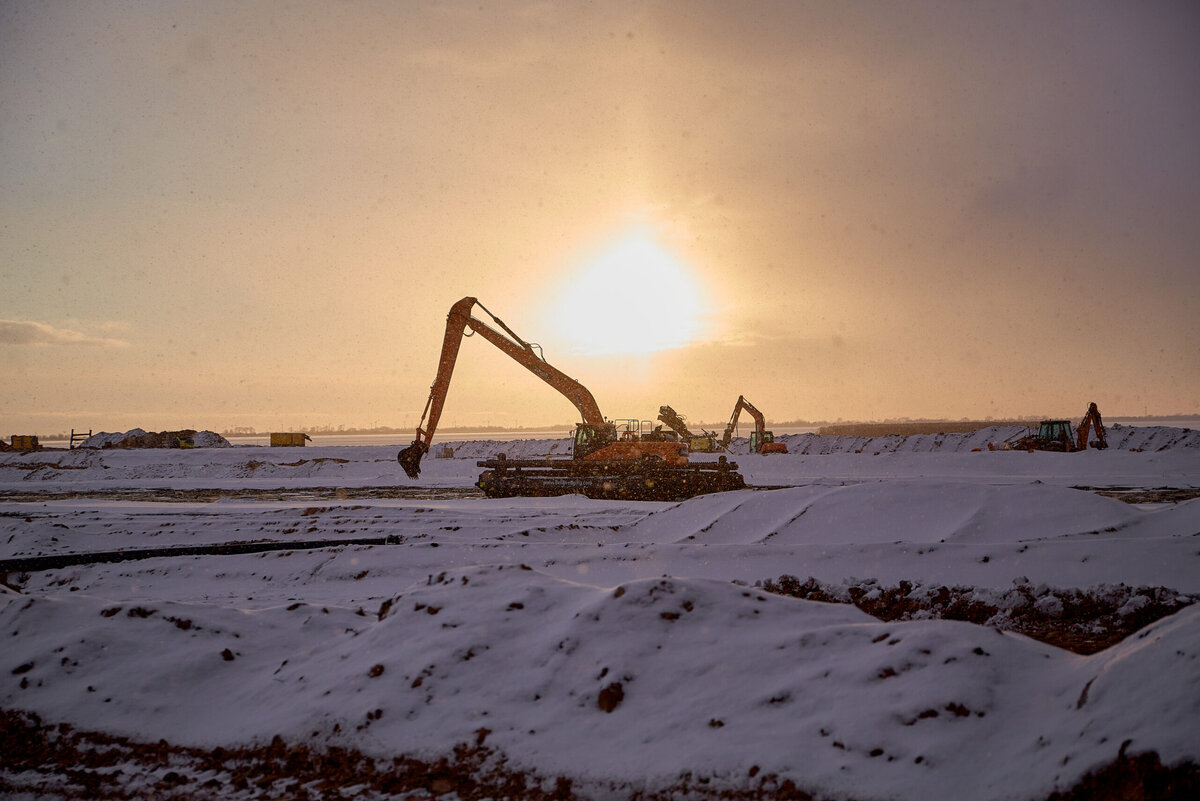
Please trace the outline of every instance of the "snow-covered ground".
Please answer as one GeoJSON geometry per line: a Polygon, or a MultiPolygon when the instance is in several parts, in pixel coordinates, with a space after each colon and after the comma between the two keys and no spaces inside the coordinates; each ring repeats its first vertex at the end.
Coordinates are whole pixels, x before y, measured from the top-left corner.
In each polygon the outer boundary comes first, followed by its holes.
{"type": "MultiPolygon", "coordinates": [[[[719,793],[800,791],[835,799],[1042,799],[1123,756],[1154,752],[1168,766],[1200,762],[1200,606],[1189,606],[1088,657],[989,626],[935,619],[883,622],[848,604],[819,603],[766,592],[758,583],[788,575],[836,584],[859,580],[969,587],[992,599],[1017,585],[1103,590],[1113,584],[1167,588],[1182,597],[1200,594],[1200,500],[1135,505],[1074,487],[1133,489],[1200,488],[1200,435],[1183,429],[1113,428],[1108,451],[1062,454],[986,450],[1012,431],[902,438],[788,437],[788,455],[760,457],[735,441],[736,460],[750,485],[783,488],[703,496],[680,504],[595,501],[580,497],[496,500],[469,497],[480,457],[566,455],[567,441],[449,443],[455,458],[426,457],[416,482],[399,471],[394,448],[85,450],[0,455],[0,561],[42,557],[261,542],[293,543],[291,550],[167,555],[136,560],[12,568],[0,604],[0,708],[140,741],[210,748],[282,742],[356,749],[369,756],[449,757],[457,744],[485,746],[531,776],[568,778],[578,797],[718,797],[719,793]]],[[[173,764],[188,797],[259,797],[267,789],[232,785],[173,764]]],[[[3,772],[0,792],[51,792],[63,778],[25,768],[3,772]]],[[[121,778],[124,791],[162,790],[165,765],[121,778]]],[[[435,784],[404,797],[455,796],[455,787],[435,784]]]]}

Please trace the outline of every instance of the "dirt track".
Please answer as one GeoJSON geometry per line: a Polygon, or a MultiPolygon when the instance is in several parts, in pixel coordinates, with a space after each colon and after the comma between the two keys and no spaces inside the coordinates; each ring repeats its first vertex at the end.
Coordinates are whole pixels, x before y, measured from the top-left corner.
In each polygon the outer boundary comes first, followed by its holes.
{"type": "Polygon", "coordinates": [[[219,500],[279,501],[308,500],[396,499],[415,500],[454,500],[484,498],[483,492],[475,488],[421,487],[300,487],[268,489],[238,488],[230,489],[174,489],[170,488],[120,489],[105,489],[41,492],[0,492],[0,503],[22,503],[85,498],[110,501],[207,503],[219,500]]]}
{"type": "MultiPolygon", "coordinates": [[[[0,491],[0,503],[23,503],[85,498],[110,501],[207,503],[219,500],[280,501],[308,500],[398,499],[411,500],[447,500],[480,499],[485,497],[481,490],[471,487],[298,487],[268,489],[240,488],[183,489],[163,488],[115,489],[90,489],[71,491],[27,492],[0,491]]],[[[1200,497],[1200,488],[1180,488],[1164,487],[1149,489],[1126,487],[1100,487],[1076,486],[1072,488],[1115,498],[1131,504],[1156,503],[1177,503],[1200,497]]],[[[752,486],[746,488],[764,490],[787,488],[780,486],[752,486]]]]}

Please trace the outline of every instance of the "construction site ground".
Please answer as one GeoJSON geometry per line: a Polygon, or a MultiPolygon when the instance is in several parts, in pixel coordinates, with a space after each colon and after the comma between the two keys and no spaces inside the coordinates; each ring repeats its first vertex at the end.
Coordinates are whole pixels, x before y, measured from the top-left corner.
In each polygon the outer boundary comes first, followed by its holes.
{"type": "Polygon", "coordinates": [[[472,486],[480,457],[545,455],[557,442],[455,443],[456,459],[427,459],[421,480],[411,482],[396,469],[394,448],[244,449],[6,454],[0,458],[0,634],[7,648],[0,666],[0,793],[15,798],[636,798],[1020,799],[1193,796],[1197,785],[1194,721],[1200,712],[1200,499],[1200,451],[1178,430],[1144,434],[1111,451],[1063,454],[976,451],[972,439],[916,450],[917,443],[808,438],[782,456],[736,455],[749,484],[781,488],[721,493],[679,503],[594,501],[582,497],[485,499],[472,486]]]}

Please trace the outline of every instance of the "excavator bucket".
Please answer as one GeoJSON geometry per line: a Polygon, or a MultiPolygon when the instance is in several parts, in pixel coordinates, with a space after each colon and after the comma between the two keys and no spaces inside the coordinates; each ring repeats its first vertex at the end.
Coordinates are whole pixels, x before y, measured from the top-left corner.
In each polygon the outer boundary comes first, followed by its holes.
{"type": "Polygon", "coordinates": [[[397,459],[399,463],[410,478],[415,479],[419,477],[421,458],[428,449],[426,445],[415,439],[411,445],[401,450],[398,454],[397,459]]]}

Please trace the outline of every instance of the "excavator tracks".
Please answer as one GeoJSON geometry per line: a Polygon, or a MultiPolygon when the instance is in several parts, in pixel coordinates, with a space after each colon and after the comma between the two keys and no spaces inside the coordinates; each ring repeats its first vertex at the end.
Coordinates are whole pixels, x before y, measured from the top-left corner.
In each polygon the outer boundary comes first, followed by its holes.
{"type": "Polygon", "coordinates": [[[680,501],[703,494],[742,489],[746,487],[743,476],[737,472],[737,464],[722,457],[716,462],[698,462],[683,466],[670,466],[656,460],[627,461],[549,460],[509,460],[501,453],[497,458],[477,462],[477,466],[485,468],[476,485],[488,497],[546,497],[570,494],[581,494],[594,499],[613,500],[680,501]]]}

